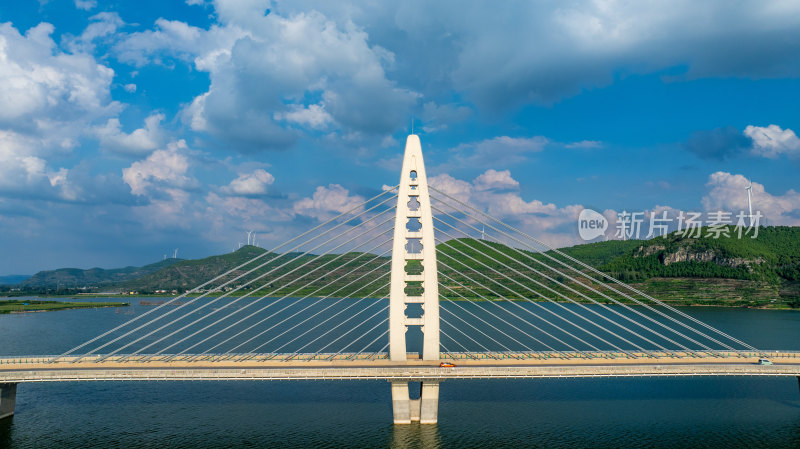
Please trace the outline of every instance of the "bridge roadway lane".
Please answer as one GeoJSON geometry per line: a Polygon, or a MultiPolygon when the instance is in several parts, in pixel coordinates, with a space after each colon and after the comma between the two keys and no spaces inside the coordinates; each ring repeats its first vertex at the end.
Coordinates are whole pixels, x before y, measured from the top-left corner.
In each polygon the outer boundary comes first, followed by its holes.
{"type": "Polygon", "coordinates": [[[90,361],[46,363],[46,358],[30,358],[26,363],[15,359],[0,359],[0,383],[76,381],[245,380],[333,379],[440,380],[463,378],[482,378],[615,377],[659,376],[739,376],[800,376],[800,354],[781,354],[780,358],[773,358],[774,365],[757,365],[758,357],[729,356],[700,358],[670,357],[652,358],[591,359],[474,359],[459,360],[456,368],[440,368],[438,362],[411,360],[403,365],[385,359],[367,360],[260,360],[232,361],[228,360],[172,361],[90,361]]]}

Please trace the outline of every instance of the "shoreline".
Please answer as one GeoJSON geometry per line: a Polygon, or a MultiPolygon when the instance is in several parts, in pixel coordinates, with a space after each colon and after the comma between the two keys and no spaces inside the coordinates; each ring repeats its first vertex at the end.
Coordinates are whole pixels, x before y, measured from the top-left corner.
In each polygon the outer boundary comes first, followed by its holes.
{"type": "MultiPolygon", "coordinates": [[[[88,298],[131,299],[152,298],[162,298],[167,302],[176,296],[115,294],[109,293],[92,293],[79,296],[73,294],[67,295],[46,295],[26,296],[25,298],[83,299],[88,298]]],[[[738,308],[757,310],[777,310],[800,311],[800,308],[793,308],[782,303],[780,307],[765,305],[758,306],[743,304],[716,304],[692,303],[674,304],[668,300],[659,300],[664,304],[673,307],[738,308]]],[[[476,302],[505,301],[506,299],[458,298],[446,298],[446,300],[461,302],[476,302]]],[[[85,308],[129,307],[131,303],[117,303],[123,305],[82,306],[57,308],[52,310],[61,310],[85,308]]],[[[556,300],[550,301],[530,298],[530,302],[568,304],[572,301],[556,300]]],[[[19,296],[0,296],[0,306],[4,300],[14,300],[14,298],[22,298],[19,296]]],[[[193,294],[182,297],[188,300],[193,300],[202,294],[193,294]]],[[[597,305],[589,301],[575,301],[580,305],[597,305]]],[[[643,305],[627,302],[622,305],[636,307],[644,307],[643,305]]],[[[205,298],[216,299],[221,294],[205,295],[205,298]]],[[[226,297],[234,300],[239,298],[243,295],[230,295],[226,297]]],[[[529,302],[529,299],[508,299],[512,301],[529,302]]],[[[619,306],[619,304],[609,304],[602,301],[601,305],[619,306]]],[[[311,296],[308,300],[316,300],[321,296],[311,296]]],[[[647,306],[658,306],[660,305],[648,302],[647,306]]],[[[332,297],[327,299],[340,300],[342,297],[332,297]]],[[[90,302],[81,302],[80,304],[99,304],[90,302]]],[[[281,295],[276,295],[271,298],[279,298],[281,295]]],[[[30,311],[7,313],[26,313],[30,311]]],[[[157,306],[163,304],[154,304],[151,306],[157,306]]],[[[251,298],[258,299],[257,295],[251,298]]],[[[147,307],[152,305],[142,305],[147,307]]]]}
{"type": "Polygon", "coordinates": [[[123,302],[100,302],[96,303],[92,302],[45,301],[33,299],[27,301],[17,300],[0,300],[0,315],[23,314],[29,313],[50,312],[65,310],[112,308],[129,307],[131,303],[123,302]]]}

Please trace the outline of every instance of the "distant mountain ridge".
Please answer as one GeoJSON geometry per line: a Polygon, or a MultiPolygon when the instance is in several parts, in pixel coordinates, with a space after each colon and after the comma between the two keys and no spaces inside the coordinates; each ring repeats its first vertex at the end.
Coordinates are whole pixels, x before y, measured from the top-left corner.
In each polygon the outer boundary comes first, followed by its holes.
{"type": "MultiPolygon", "coordinates": [[[[455,239],[436,245],[440,263],[440,294],[454,299],[468,291],[471,298],[493,299],[517,276],[510,267],[503,267],[503,262],[523,271],[532,282],[531,289],[541,289],[534,283],[541,282],[552,287],[550,296],[580,285],[573,277],[587,275],[596,279],[615,277],[648,294],[676,305],[718,305],[760,307],[800,307],[800,227],[760,227],[758,238],[737,238],[730,228],[731,236],[717,239],[708,237],[688,238],[675,233],[647,240],[607,241],[577,245],[541,254],[513,248],[498,243],[472,239],[455,239]],[[549,279],[541,271],[540,262],[550,262],[553,257],[572,267],[549,279]],[[500,282],[488,288],[474,284],[468,273],[492,278],[500,282]],[[571,257],[583,263],[579,264],[558,253],[571,257]],[[586,265],[603,273],[592,272],[586,265]],[[584,274],[576,275],[572,268],[584,274]]],[[[168,260],[141,267],[129,267],[113,270],[92,269],[88,270],[65,269],[40,272],[22,283],[21,287],[32,293],[52,293],[81,287],[143,294],[190,290],[259,256],[258,262],[234,271],[219,282],[232,281],[218,288],[226,291],[239,286],[255,295],[373,295],[377,297],[388,295],[388,289],[374,289],[386,282],[369,284],[388,272],[388,258],[362,253],[333,254],[322,256],[295,253],[282,256],[281,261],[266,268],[261,266],[280,255],[267,253],[264,249],[248,245],[233,252],[194,260],[168,260]],[[240,276],[259,277],[253,285],[259,286],[256,292],[235,277],[240,276]],[[293,280],[304,287],[294,291],[293,280]],[[312,275],[321,279],[311,283],[312,275]]],[[[409,294],[422,286],[409,282],[407,288],[409,294]]]]}
{"type": "Polygon", "coordinates": [[[87,288],[93,288],[115,284],[147,275],[179,262],[182,259],[165,259],[165,260],[139,267],[131,266],[113,269],[91,268],[92,269],[64,268],[53,270],[41,271],[19,283],[18,288],[72,288],[76,289],[87,288]]]}
{"type": "MultiPolygon", "coordinates": [[[[181,260],[171,265],[136,278],[131,278],[120,282],[115,286],[124,290],[147,291],[153,291],[159,289],[171,290],[176,289],[182,291],[193,288],[217,276],[266,252],[264,249],[250,245],[246,245],[234,252],[206,257],[201,259],[181,260]]],[[[264,262],[268,261],[270,256],[264,256],[264,262]]]]}
{"type": "Polygon", "coordinates": [[[30,275],[5,275],[0,277],[0,285],[15,285],[20,283],[31,277],[30,275]]]}

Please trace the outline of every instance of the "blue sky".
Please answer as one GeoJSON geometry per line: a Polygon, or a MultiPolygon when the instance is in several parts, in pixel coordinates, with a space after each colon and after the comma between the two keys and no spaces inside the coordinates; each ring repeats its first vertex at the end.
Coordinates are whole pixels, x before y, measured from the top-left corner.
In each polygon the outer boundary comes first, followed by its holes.
{"type": "Polygon", "coordinates": [[[797,108],[800,98],[800,5],[795,2],[658,2],[640,1],[492,2],[271,2],[260,0],[102,2],[98,0],[46,0],[0,3],[0,274],[26,274],[59,267],[110,267],[150,263],[180,247],[180,257],[199,257],[232,250],[254,228],[264,246],[283,241],[321,219],[397,183],[400,157],[413,116],[433,183],[557,246],[580,243],[575,223],[581,208],[593,208],[612,219],[618,211],[739,211],[745,209],[747,177],[753,180],[753,203],[773,224],[800,225],[800,144],[797,108]]]}

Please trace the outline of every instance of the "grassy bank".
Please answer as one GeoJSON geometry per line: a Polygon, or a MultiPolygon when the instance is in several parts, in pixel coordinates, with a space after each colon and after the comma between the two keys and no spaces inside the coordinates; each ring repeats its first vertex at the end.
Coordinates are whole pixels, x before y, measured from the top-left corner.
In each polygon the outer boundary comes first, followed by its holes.
{"type": "Polygon", "coordinates": [[[6,300],[0,302],[0,314],[17,313],[31,312],[50,311],[71,309],[90,308],[113,307],[125,307],[129,305],[128,303],[116,302],[73,302],[51,301],[29,300],[6,300]]]}

